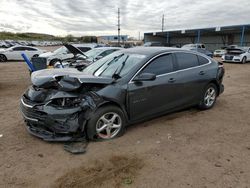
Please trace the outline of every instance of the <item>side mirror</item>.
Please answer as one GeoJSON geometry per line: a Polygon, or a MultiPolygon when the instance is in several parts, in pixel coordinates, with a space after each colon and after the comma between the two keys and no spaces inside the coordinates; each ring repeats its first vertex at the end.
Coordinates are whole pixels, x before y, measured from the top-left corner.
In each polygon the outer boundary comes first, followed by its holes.
{"type": "Polygon", "coordinates": [[[138,82],[143,81],[151,81],[156,79],[156,74],[150,73],[143,73],[141,74],[136,76],[133,80],[134,81],[140,81],[138,82]]]}

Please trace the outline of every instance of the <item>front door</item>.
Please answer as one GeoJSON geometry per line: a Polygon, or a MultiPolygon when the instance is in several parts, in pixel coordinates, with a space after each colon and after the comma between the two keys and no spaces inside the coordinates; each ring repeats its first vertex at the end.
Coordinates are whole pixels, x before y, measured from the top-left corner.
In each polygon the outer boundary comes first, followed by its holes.
{"type": "Polygon", "coordinates": [[[129,114],[131,120],[138,120],[162,112],[167,111],[174,107],[178,102],[178,98],[181,91],[175,83],[177,79],[177,73],[173,71],[175,71],[176,67],[174,63],[172,54],[166,54],[156,58],[150,62],[147,66],[140,71],[137,75],[144,73],[149,73],[156,74],[156,79],[149,81],[140,81],[140,82],[132,80],[128,85],[129,114]]]}

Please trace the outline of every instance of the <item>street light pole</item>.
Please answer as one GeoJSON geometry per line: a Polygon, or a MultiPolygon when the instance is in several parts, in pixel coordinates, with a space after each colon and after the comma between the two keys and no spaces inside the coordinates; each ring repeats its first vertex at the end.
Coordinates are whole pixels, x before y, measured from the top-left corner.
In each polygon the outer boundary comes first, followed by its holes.
{"type": "Polygon", "coordinates": [[[120,8],[118,8],[118,46],[120,46],[120,8]]]}

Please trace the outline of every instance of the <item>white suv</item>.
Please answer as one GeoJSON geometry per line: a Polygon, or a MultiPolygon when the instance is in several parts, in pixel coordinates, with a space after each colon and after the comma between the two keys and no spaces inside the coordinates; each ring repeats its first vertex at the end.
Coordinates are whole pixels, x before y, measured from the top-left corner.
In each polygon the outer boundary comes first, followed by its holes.
{"type": "Polygon", "coordinates": [[[250,61],[250,47],[239,47],[237,48],[227,49],[227,53],[226,54],[222,56],[222,61],[225,62],[239,62],[243,64],[244,64],[248,61],[250,61]]]}

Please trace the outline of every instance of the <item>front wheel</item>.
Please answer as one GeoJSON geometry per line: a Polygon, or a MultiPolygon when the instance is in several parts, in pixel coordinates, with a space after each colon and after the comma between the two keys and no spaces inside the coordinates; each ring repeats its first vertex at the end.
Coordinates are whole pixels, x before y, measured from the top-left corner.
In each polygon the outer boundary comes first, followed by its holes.
{"type": "Polygon", "coordinates": [[[54,66],[56,64],[54,63],[60,62],[61,64],[61,60],[57,59],[52,59],[49,64],[50,66],[54,66]]]}
{"type": "Polygon", "coordinates": [[[106,106],[102,107],[95,112],[92,118],[88,121],[87,128],[87,135],[90,140],[107,140],[115,138],[120,136],[124,133],[125,129],[125,118],[123,113],[121,109],[115,106],[106,106]]]}
{"type": "Polygon", "coordinates": [[[245,64],[247,62],[247,58],[245,57],[243,57],[242,62],[242,64],[245,64]]]}
{"type": "Polygon", "coordinates": [[[2,54],[0,54],[0,62],[6,62],[7,60],[6,56],[2,54]]]}
{"type": "Polygon", "coordinates": [[[199,108],[203,110],[209,109],[213,107],[216,101],[216,99],[218,95],[218,93],[216,85],[211,83],[211,84],[208,85],[204,91],[203,96],[199,104],[199,108]]]}

